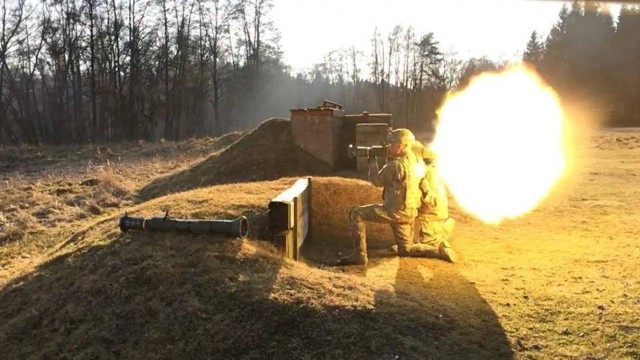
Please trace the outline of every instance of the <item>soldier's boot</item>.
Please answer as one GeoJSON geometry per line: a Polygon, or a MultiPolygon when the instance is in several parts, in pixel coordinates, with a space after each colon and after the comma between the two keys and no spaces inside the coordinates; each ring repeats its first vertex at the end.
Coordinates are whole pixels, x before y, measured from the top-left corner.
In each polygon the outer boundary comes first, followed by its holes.
{"type": "Polygon", "coordinates": [[[438,250],[440,257],[444,260],[454,263],[457,261],[457,257],[455,253],[448,240],[443,240],[440,244],[438,248],[438,250]]]}
{"type": "Polygon", "coordinates": [[[438,248],[438,247],[430,245],[422,244],[413,244],[408,246],[406,250],[398,252],[398,246],[394,244],[391,248],[391,251],[398,254],[400,256],[416,257],[435,258],[439,258],[440,254],[438,248]]]}
{"type": "Polygon", "coordinates": [[[437,258],[439,257],[439,252],[437,247],[430,244],[412,244],[408,249],[408,256],[414,257],[437,258]]]}
{"type": "Polygon", "coordinates": [[[366,229],[364,223],[360,222],[352,226],[352,236],[354,240],[354,253],[348,256],[342,258],[338,260],[339,265],[368,265],[368,259],[366,245],[366,229]]]}
{"type": "MultiPolygon", "coordinates": [[[[413,248],[415,252],[426,251],[430,249],[433,250],[437,250],[437,246],[435,246],[428,244],[412,244],[407,251],[407,252],[411,252],[412,247],[413,248]]],[[[398,245],[393,245],[389,248],[389,252],[396,253],[398,253],[398,245]]]]}

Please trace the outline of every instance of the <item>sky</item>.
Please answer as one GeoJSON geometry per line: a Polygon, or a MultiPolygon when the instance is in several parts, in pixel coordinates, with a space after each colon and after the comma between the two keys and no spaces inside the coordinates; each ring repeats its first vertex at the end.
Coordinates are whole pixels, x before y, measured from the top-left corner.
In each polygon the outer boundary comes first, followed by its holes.
{"type": "MultiPolygon", "coordinates": [[[[280,34],[285,63],[291,66],[294,72],[303,71],[322,61],[323,56],[332,50],[354,46],[368,55],[371,51],[371,40],[376,26],[385,39],[395,25],[412,26],[419,36],[432,31],[443,52],[455,52],[460,59],[485,56],[495,61],[519,61],[533,29],[545,37],[557,19],[563,1],[521,0],[274,0],[273,17],[280,34]]],[[[614,20],[619,12],[620,4],[608,4],[614,20]]]]}

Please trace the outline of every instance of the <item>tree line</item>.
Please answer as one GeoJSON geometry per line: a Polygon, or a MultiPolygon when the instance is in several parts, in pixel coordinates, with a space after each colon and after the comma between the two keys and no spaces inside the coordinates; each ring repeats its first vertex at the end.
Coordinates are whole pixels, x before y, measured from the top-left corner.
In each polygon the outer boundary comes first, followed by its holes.
{"type": "Polygon", "coordinates": [[[24,0],[1,0],[0,39],[0,143],[74,143],[145,139],[180,139],[193,136],[218,135],[234,128],[250,125],[259,98],[273,76],[285,73],[277,43],[277,33],[268,15],[273,3],[267,0],[51,0],[35,3],[24,0]]]}
{"type": "MultiPolygon", "coordinates": [[[[354,47],[333,50],[307,72],[294,74],[284,62],[279,45],[277,27],[271,16],[272,0],[50,0],[34,3],[23,0],[0,0],[0,144],[48,143],[52,144],[164,139],[175,140],[199,136],[216,136],[232,130],[252,127],[269,116],[287,116],[290,108],[313,107],[325,98],[342,103],[348,112],[392,112],[397,125],[428,130],[432,125],[435,113],[447,92],[462,87],[477,73],[506,66],[484,58],[461,60],[455,54],[442,52],[434,33],[418,34],[410,27],[396,26],[387,35],[375,30],[367,52],[354,47]]],[[[607,9],[590,2],[576,2],[560,11],[558,21],[544,40],[534,31],[524,53],[523,60],[535,65],[561,95],[583,97],[605,109],[611,125],[640,125],[638,111],[640,91],[640,13],[637,8],[624,6],[616,22],[607,9]]]]}
{"type": "Polygon", "coordinates": [[[575,1],[569,6],[564,5],[559,14],[559,18],[550,31],[546,40],[542,41],[536,32],[532,33],[523,56],[524,60],[534,64],[540,72],[562,97],[600,115],[607,126],[640,126],[640,8],[623,5],[615,22],[608,8],[595,2],[581,2],[575,1]]]}

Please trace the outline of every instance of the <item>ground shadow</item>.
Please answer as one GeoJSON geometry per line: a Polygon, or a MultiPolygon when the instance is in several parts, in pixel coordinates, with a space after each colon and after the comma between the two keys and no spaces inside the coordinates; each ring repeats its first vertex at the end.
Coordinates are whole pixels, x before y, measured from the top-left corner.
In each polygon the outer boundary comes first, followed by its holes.
{"type": "Polygon", "coordinates": [[[399,258],[393,291],[380,291],[376,297],[376,308],[384,312],[403,308],[426,326],[414,328],[410,335],[416,343],[415,346],[422,348],[424,352],[430,354],[429,358],[462,359],[512,359],[514,356],[508,339],[492,308],[482,297],[472,282],[461,275],[454,265],[433,259],[399,258]]]}
{"type": "MultiPolygon", "coordinates": [[[[274,358],[344,359],[455,358],[509,357],[508,345],[493,313],[471,285],[453,271],[434,268],[432,281],[419,283],[412,261],[401,261],[394,293],[378,292],[374,306],[356,303],[345,306],[341,293],[330,287],[331,282],[315,282],[314,277],[295,272],[297,268],[269,251],[242,240],[189,235],[130,233],[112,231],[106,235],[101,243],[82,246],[83,239],[73,239],[76,250],[43,263],[34,272],[16,279],[0,291],[0,352],[8,358],[274,358]]],[[[350,277],[324,271],[319,277],[341,276],[344,291],[358,291],[356,282],[351,288],[350,277]]]]}
{"type": "Polygon", "coordinates": [[[126,234],[114,233],[107,236],[108,244],[86,246],[42,264],[33,273],[17,278],[0,291],[0,353],[12,358],[208,358],[226,354],[240,354],[254,342],[259,342],[260,332],[253,332],[242,319],[249,314],[246,307],[267,298],[282,263],[273,255],[269,261],[242,255],[244,241],[193,235],[147,234],[130,232],[126,234]]]}
{"type": "MultiPolygon", "coordinates": [[[[358,266],[337,267],[333,269],[376,282],[387,282],[394,287],[380,290],[376,293],[375,310],[382,318],[386,314],[394,318],[394,325],[387,329],[378,327],[386,340],[383,347],[396,350],[392,355],[410,359],[418,353],[429,359],[512,359],[514,355],[507,336],[491,306],[485,301],[472,282],[461,275],[455,265],[436,259],[412,258],[399,258],[387,250],[375,247],[369,249],[369,263],[368,267],[358,266]]],[[[346,245],[344,241],[337,243],[338,248],[327,248],[322,246],[330,243],[321,241],[315,242],[311,241],[303,247],[303,255],[308,263],[321,266],[334,266],[337,262],[336,254],[352,252],[352,247],[346,245]]],[[[371,347],[380,348],[378,335],[366,341],[371,347]]]]}

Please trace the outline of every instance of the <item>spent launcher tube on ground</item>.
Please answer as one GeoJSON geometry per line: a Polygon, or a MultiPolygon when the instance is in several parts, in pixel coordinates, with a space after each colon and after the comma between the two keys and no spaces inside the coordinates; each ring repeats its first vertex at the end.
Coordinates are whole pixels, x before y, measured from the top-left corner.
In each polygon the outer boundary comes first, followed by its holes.
{"type": "Polygon", "coordinates": [[[248,221],[246,217],[242,216],[232,220],[186,219],[178,219],[170,218],[167,213],[163,216],[158,216],[149,218],[135,217],[128,216],[127,214],[120,218],[119,225],[121,231],[125,232],[129,230],[150,231],[180,231],[201,234],[205,234],[209,233],[226,235],[230,237],[245,237],[248,232],[248,221]]]}

